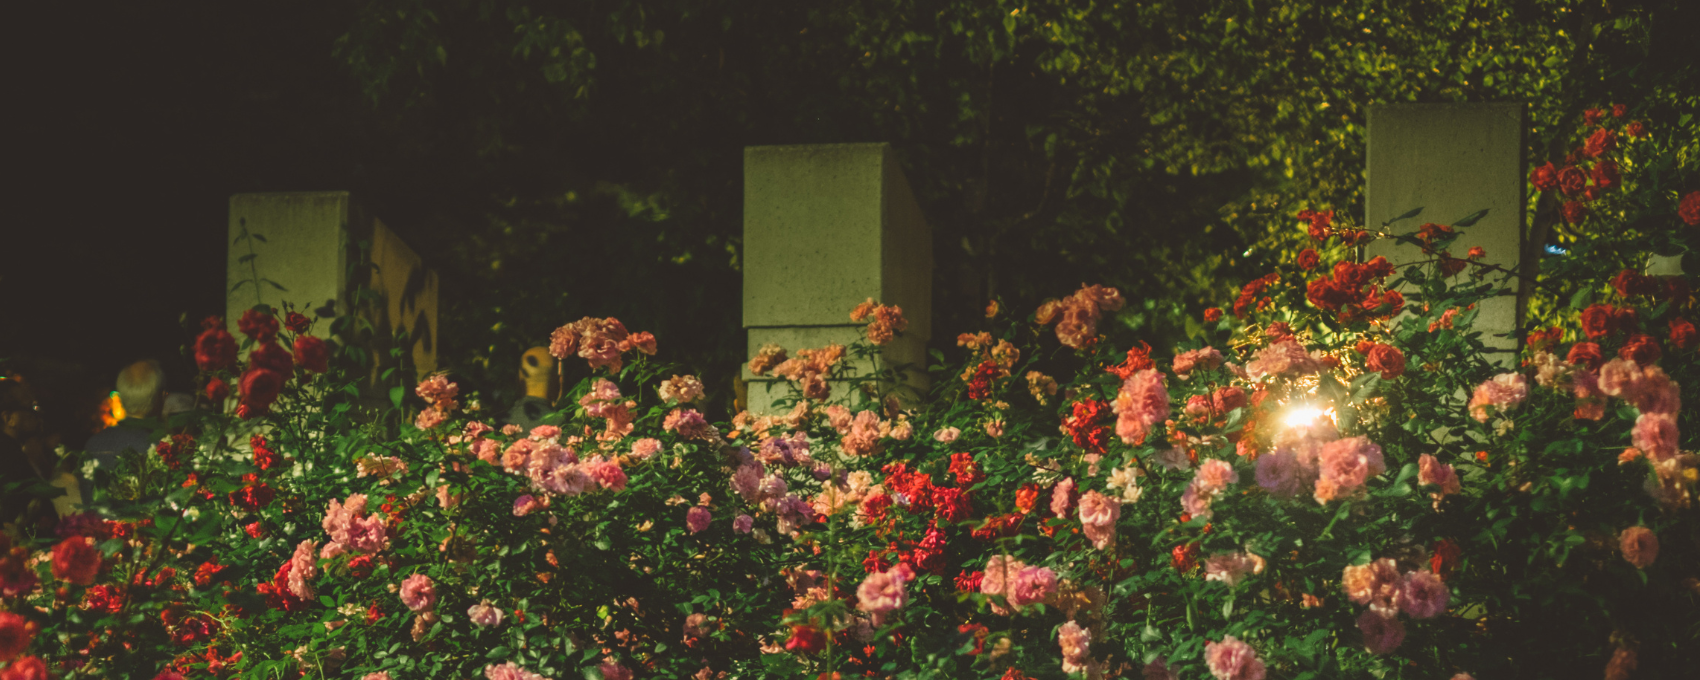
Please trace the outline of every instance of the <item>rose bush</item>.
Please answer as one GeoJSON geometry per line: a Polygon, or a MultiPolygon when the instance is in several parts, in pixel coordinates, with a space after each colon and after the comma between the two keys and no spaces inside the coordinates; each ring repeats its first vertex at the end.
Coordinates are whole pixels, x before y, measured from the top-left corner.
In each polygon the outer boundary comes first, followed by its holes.
{"type": "MultiPolygon", "coordinates": [[[[1533,307],[1546,320],[1515,355],[1493,351],[1475,326],[1477,304],[1510,285],[1475,252],[1454,258],[1448,249],[1473,220],[1424,224],[1405,239],[1427,254],[1421,262],[1349,261],[1346,247],[1390,233],[1335,225],[1332,211],[1301,215],[1318,246],[1246,286],[1227,314],[1214,307],[1195,343],[1163,352],[1116,335],[1105,321],[1127,304],[1113,288],[1087,285],[1023,317],[989,306],[985,331],[960,336],[954,358],[935,351],[928,395],[899,397],[898,366],[872,370],[875,349],[907,326],[901,309],[871,301],[850,311],[868,338],[854,347],[762,348],[749,370],[788,382],[792,396],[715,423],[698,410],[703,383],[658,359],[665,345],[612,319],[583,318],[555,332],[550,351],[596,370],[558,401],[560,411],[532,430],[502,425],[463,387],[441,375],[403,386],[396,368],[373,373],[366,350],[309,339],[310,319],[259,307],[241,317],[245,363],[221,320],[209,320],[194,346],[210,404],[160,425],[160,445],[102,483],[94,511],[64,519],[55,536],[8,537],[0,547],[0,677],[491,678],[873,677],[1406,678],[1680,675],[1700,652],[1700,525],[1695,522],[1696,463],[1680,388],[1698,378],[1687,281],[1579,262],[1555,267],[1569,278],[1533,307]]],[[[1533,173],[1536,190],[1563,192],[1600,220],[1612,192],[1632,192],[1647,211],[1687,220],[1691,202],[1610,160],[1641,138],[1595,126],[1575,163],[1533,173]]]]}

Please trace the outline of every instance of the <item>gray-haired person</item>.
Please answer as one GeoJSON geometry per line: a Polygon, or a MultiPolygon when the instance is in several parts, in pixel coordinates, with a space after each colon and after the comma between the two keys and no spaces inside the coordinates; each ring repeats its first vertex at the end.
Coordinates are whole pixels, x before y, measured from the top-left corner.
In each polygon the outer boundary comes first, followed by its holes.
{"type": "MultiPolygon", "coordinates": [[[[118,455],[127,450],[145,453],[154,442],[152,435],[153,428],[141,421],[160,418],[166,401],[163,392],[165,376],[158,362],[153,360],[142,360],[129,365],[120,372],[116,381],[116,388],[126,416],[122,421],[91,436],[84,447],[87,455],[85,461],[93,461],[95,467],[116,472],[118,455]]],[[[91,501],[93,488],[90,476],[86,476],[79,484],[84,503],[91,501]]]]}

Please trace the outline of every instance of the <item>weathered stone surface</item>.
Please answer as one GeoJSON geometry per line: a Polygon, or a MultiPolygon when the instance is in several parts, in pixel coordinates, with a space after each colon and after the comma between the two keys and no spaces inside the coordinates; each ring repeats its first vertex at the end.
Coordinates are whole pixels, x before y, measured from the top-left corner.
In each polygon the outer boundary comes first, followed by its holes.
{"type": "MultiPolygon", "coordinates": [[[[745,150],[744,315],[751,353],[761,346],[772,342],[792,351],[836,342],[847,345],[861,336],[863,326],[849,321],[851,308],[869,298],[901,307],[909,323],[909,330],[882,350],[882,363],[924,365],[926,343],[930,336],[932,263],[931,234],[898,163],[886,143],[753,147],[745,150]]],[[[786,386],[747,374],[750,410],[766,413],[773,394],[783,394],[786,386]]],[[[874,367],[857,365],[865,375],[874,367]]],[[[910,384],[924,385],[922,374],[910,384]]]]}
{"type": "MultiPolygon", "coordinates": [[[[1420,216],[1392,224],[1393,233],[1410,233],[1426,222],[1450,224],[1484,208],[1489,212],[1474,226],[1460,228],[1461,235],[1451,247],[1452,256],[1463,257],[1473,245],[1486,250],[1484,261],[1518,272],[1525,239],[1524,105],[1514,103],[1497,104],[1399,104],[1370,106],[1367,182],[1364,224],[1373,228],[1412,209],[1422,207],[1420,216]]],[[[1489,279],[1504,284],[1512,293],[1483,301],[1476,325],[1489,345],[1511,353],[1498,355],[1514,363],[1520,322],[1516,278],[1495,273],[1489,279]]],[[[1417,248],[1383,239],[1366,247],[1366,257],[1385,256],[1396,265],[1427,258],[1417,248]]]]}
{"type": "MultiPolygon", "coordinates": [[[[379,337],[389,337],[397,330],[415,331],[411,359],[421,375],[436,369],[436,347],[438,280],[417,255],[382,222],[365,214],[347,192],[241,193],[230,198],[229,241],[226,318],[232,326],[244,311],[261,302],[276,307],[287,301],[302,313],[340,316],[359,311],[379,337]],[[355,284],[364,284],[378,296],[356,306],[355,284]],[[359,243],[369,244],[364,267],[351,266],[361,255],[359,243]]],[[[330,324],[325,319],[314,325],[314,333],[328,338],[330,324]]]]}

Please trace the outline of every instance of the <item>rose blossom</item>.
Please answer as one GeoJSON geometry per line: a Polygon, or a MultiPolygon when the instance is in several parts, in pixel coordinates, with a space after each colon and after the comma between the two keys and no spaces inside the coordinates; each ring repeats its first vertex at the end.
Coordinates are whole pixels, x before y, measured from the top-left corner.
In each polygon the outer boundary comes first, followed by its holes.
{"type": "Polygon", "coordinates": [[[1161,424],[1170,412],[1169,396],[1164,386],[1162,374],[1155,369],[1145,369],[1134,374],[1124,381],[1112,406],[1113,411],[1117,414],[1116,434],[1126,443],[1136,445],[1144,442],[1152,427],[1161,424]]]}
{"type": "Polygon", "coordinates": [[[1026,566],[1016,576],[1013,590],[1014,594],[1012,601],[1017,607],[1043,602],[1055,592],[1057,587],[1057,578],[1055,572],[1048,568],[1036,566],[1026,566]]]}
{"type": "Polygon", "coordinates": [[[478,604],[472,605],[467,612],[469,618],[473,624],[481,628],[487,628],[499,625],[504,615],[502,609],[491,604],[489,600],[485,599],[478,604]]]}
{"type": "Polygon", "coordinates": [[[522,517],[541,507],[541,503],[539,503],[535,497],[529,494],[518,496],[513,502],[512,511],[513,516],[522,517]]]}
{"type": "Polygon", "coordinates": [[[1084,629],[1071,619],[1058,629],[1058,640],[1062,656],[1062,668],[1064,672],[1072,674],[1086,671],[1089,662],[1091,634],[1089,629],[1084,629]]]}
{"type": "Polygon", "coordinates": [[[681,404],[692,402],[702,397],[704,393],[704,387],[701,381],[695,376],[691,375],[681,376],[675,375],[668,380],[662,382],[658,389],[658,393],[661,399],[670,403],[681,404]]]}
{"type": "Polygon", "coordinates": [[[93,582],[101,566],[101,553],[92,543],[92,539],[81,536],[72,536],[62,541],[52,549],[52,564],[51,571],[55,578],[77,585],[88,585],[93,582]]]}
{"type": "Polygon", "coordinates": [[[35,628],[30,621],[12,612],[0,611],[0,662],[10,661],[27,650],[35,635],[35,628]]]}
{"type": "Polygon", "coordinates": [[[994,614],[1009,615],[1022,608],[1014,593],[1014,586],[1021,572],[1028,567],[1025,563],[1009,555],[995,555],[988,559],[980,585],[980,593],[987,595],[994,614]]]}
{"type": "Polygon", "coordinates": [[[1383,558],[1364,565],[1348,566],[1343,569],[1342,586],[1349,599],[1356,604],[1386,607],[1393,604],[1402,582],[1395,562],[1389,558],[1383,558]]]}
{"type": "Polygon", "coordinates": [[[904,588],[906,583],[913,575],[908,566],[900,563],[887,571],[870,573],[859,586],[857,592],[859,610],[871,613],[875,627],[884,625],[886,615],[905,606],[908,600],[904,588]]]}
{"type": "Polygon", "coordinates": [[[386,672],[376,672],[374,673],[370,673],[362,677],[362,680],[392,680],[391,676],[386,672]]]}
{"type": "Polygon", "coordinates": [[[1485,407],[1492,406],[1498,412],[1502,413],[1511,409],[1522,403],[1528,396],[1527,378],[1518,373],[1505,373],[1496,376],[1476,387],[1468,406],[1471,416],[1479,422],[1486,422],[1489,416],[1485,407]]]}
{"type": "Polygon", "coordinates": [[[401,585],[400,596],[405,606],[412,611],[417,612],[428,611],[434,608],[437,600],[437,595],[432,579],[426,575],[416,573],[406,578],[401,585]]]}
{"type": "Polygon", "coordinates": [[[1440,486],[1442,494],[1460,493],[1461,487],[1452,465],[1440,463],[1434,455],[1422,454],[1419,458],[1419,484],[1440,486]]]}
{"type": "Polygon", "coordinates": [[[934,433],[933,438],[937,441],[943,443],[950,443],[955,441],[960,435],[960,429],[955,427],[948,427],[940,429],[934,433]]]}
{"type": "Polygon", "coordinates": [[[753,525],[753,518],[749,515],[745,514],[741,514],[733,520],[733,528],[736,533],[746,534],[751,532],[753,525]]]}
{"type": "Polygon", "coordinates": [[[1620,535],[1620,548],[1625,560],[1640,569],[1644,569],[1655,561],[1658,555],[1660,546],[1656,534],[1647,528],[1639,526],[1635,526],[1625,529],[1620,535]]]}
{"type": "Polygon", "coordinates": [[[1314,373],[1322,369],[1322,365],[1305,350],[1297,341],[1288,338],[1273,343],[1268,347],[1258,352],[1253,360],[1246,365],[1245,369],[1254,378],[1260,379],[1266,376],[1278,376],[1297,377],[1314,373]]]}
{"type": "Polygon", "coordinates": [[[1367,650],[1374,654],[1387,654],[1401,645],[1405,636],[1405,627],[1395,614],[1389,613],[1384,614],[1378,608],[1372,607],[1364,610],[1357,620],[1357,624],[1364,636],[1364,643],[1367,650]]]}
{"type": "Polygon", "coordinates": [[[1231,465],[1219,459],[1209,459],[1202,463],[1196,471],[1193,484],[1198,486],[1201,491],[1215,494],[1224,490],[1230,485],[1238,482],[1238,475],[1231,465]]]}
{"type": "Polygon", "coordinates": [[[1173,361],[1172,368],[1178,377],[1186,378],[1191,371],[1198,369],[1212,370],[1221,366],[1223,361],[1223,357],[1220,352],[1212,347],[1207,346],[1200,349],[1183,352],[1177,355],[1173,361]]]}
{"type": "Polygon", "coordinates": [[[686,521],[687,527],[692,534],[697,533],[707,529],[710,523],[712,517],[711,513],[707,508],[700,506],[693,506],[687,513],[686,521]]]}
{"type": "Polygon", "coordinates": [[[1076,490],[1076,482],[1071,478],[1065,478],[1054,487],[1050,507],[1052,514],[1060,518],[1066,518],[1075,502],[1076,490]]]}
{"type": "Polygon", "coordinates": [[[484,673],[486,680],[551,680],[551,679],[521,668],[512,662],[508,662],[500,665],[494,664],[489,665],[484,668],[484,673]]]}
{"type": "Polygon", "coordinates": [[[1217,680],[1263,680],[1266,674],[1265,664],[1256,655],[1254,650],[1247,644],[1230,635],[1219,642],[1207,642],[1204,651],[1204,658],[1211,673],[1217,680]]]}
{"type": "Polygon", "coordinates": [[[317,576],[318,571],[315,556],[318,547],[315,541],[306,540],[298,544],[290,560],[291,569],[287,582],[288,590],[295,596],[304,600],[310,600],[315,597],[315,592],[309,582],[317,576]]]}
{"type": "Polygon", "coordinates": [[[1119,500],[1105,496],[1094,490],[1088,492],[1080,498],[1079,514],[1086,537],[1093,542],[1094,547],[1101,550],[1109,547],[1115,538],[1115,525],[1119,517],[1121,504],[1119,500]]]}
{"type": "Polygon", "coordinates": [[[1221,581],[1231,587],[1243,581],[1247,575],[1261,574],[1267,562],[1260,556],[1249,553],[1220,553],[1207,558],[1204,564],[1205,580],[1210,581],[1221,581]]]}
{"type": "Polygon", "coordinates": [[[1678,453],[1678,430],[1674,415],[1662,413],[1643,413],[1637,418],[1632,433],[1632,444],[1643,452],[1654,462],[1661,462],[1675,457],[1678,453]]]}
{"type": "Polygon", "coordinates": [[[1431,618],[1445,611],[1450,592],[1434,572],[1424,570],[1411,572],[1405,575],[1396,600],[1400,611],[1413,617],[1421,619],[1431,618]]]}

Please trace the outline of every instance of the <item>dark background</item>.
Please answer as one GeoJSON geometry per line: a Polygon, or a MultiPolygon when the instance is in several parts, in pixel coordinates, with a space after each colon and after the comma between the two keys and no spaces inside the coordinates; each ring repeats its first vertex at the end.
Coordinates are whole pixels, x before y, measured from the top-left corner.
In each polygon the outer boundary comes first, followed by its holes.
{"type": "Polygon", "coordinates": [[[702,374],[712,390],[724,390],[744,350],[738,318],[742,146],[887,140],[896,146],[935,233],[935,345],[948,348],[993,296],[1020,315],[1087,282],[1118,286],[1134,303],[1109,326],[1164,345],[1188,336],[1189,322],[1302,243],[1297,209],[1332,206],[1347,225],[1361,212],[1362,127],[1368,103],[1410,101],[1528,101],[1531,110],[1530,163],[1560,156],[1584,108],[1622,101],[1657,128],[1696,108],[1694,53],[1684,29],[1700,4],[1678,2],[1364,1],[1344,13],[1337,2],[1142,3],[1081,15],[1061,3],[1031,3],[1015,14],[978,0],[819,2],[772,1],[313,1],[28,3],[12,15],[11,192],[0,245],[0,356],[65,409],[107,389],[120,366],[144,356],[166,361],[172,391],[196,389],[182,349],[203,316],[223,313],[227,200],[235,192],[348,190],[410,243],[443,278],[441,361],[489,390],[508,389],[519,351],[546,341],[548,330],[586,315],[613,316],[659,337],[664,356],[702,374]]]}

